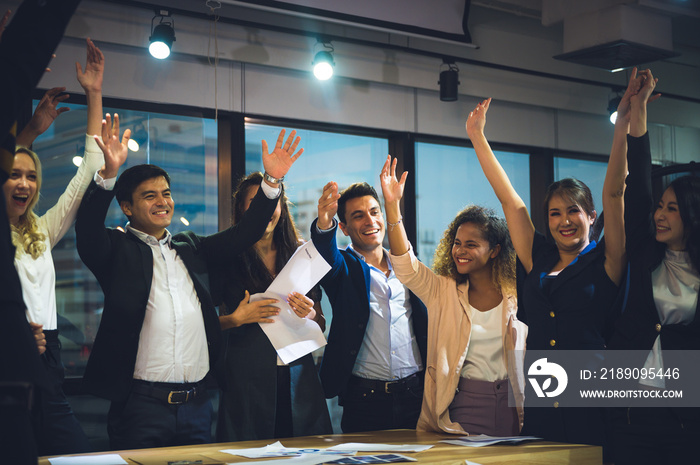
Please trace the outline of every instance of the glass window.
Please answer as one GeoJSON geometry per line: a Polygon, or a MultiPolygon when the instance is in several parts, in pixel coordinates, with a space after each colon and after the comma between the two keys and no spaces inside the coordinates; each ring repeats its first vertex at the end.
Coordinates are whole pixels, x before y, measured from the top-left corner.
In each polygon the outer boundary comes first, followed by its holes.
{"type": "MultiPolygon", "coordinates": [[[[184,230],[192,230],[199,234],[210,234],[218,231],[217,130],[215,120],[109,108],[105,108],[104,112],[118,112],[122,129],[132,128],[132,138],[141,143],[138,151],[130,151],[124,168],[143,163],[153,163],[165,169],[170,174],[176,215],[169,230],[174,233],[184,230]]],[[[92,274],[82,263],[76,251],[74,228],[54,247],[53,254],[56,270],[56,294],[59,325],[63,346],[62,356],[67,376],[82,376],[99,323],[103,304],[103,294],[92,274]]],[[[82,105],[66,104],[71,110],[61,115],[49,129],[35,141],[33,147],[42,161],[44,182],[37,213],[41,213],[55,204],[77,169],[73,158],[83,156],[85,139],[86,107],[82,105]]],[[[127,220],[114,201],[105,222],[108,227],[124,226],[127,220]]]]}
{"type": "MultiPolygon", "coordinates": [[[[297,130],[297,134],[302,138],[299,147],[304,147],[304,152],[285,178],[285,187],[288,196],[293,205],[291,210],[298,229],[305,239],[310,240],[310,226],[317,216],[317,205],[324,186],[331,181],[337,182],[341,190],[356,182],[367,182],[373,186],[381,199],[381,187],[379,183],[379,173],[388,152],[388,139],[311,130],[297,130]]],[[[266,140],[270,149],[273,148],[282,127],[250,123],[246,123],[245,129],[246,145],[246,173],[263,170],[261,155],[261,140],[266,140]]],[[[324,293],[321,304],[327,322],[326,331],[331,327],[332,315],[330,303],[324,293]]],[[[351,241],[338,229],[337,236],[339,248],[347,246],[351,241]]],[[[294,128],[284,128],[290,130],[294,128]]]]}
{"type": "Polygon", "coordinates": [[[553,173],[555,181],[567,178],[575,178],[581,181],[587,185],[591,191],[596,210],[599,214],[603,209],[602,202],[602,195],[603,187],[607,166],[606,162],[590,160],[578,159],[559,157],[554,157],[554,168],[553,173]]]}
{"type": "MultiPolygon", "coordinates": [[[[426,264],[432,265],[434,253],[444,231],[459,211],[469,204],[474,204],[493,208],[498,216],[503,216],[501,205],[484,175],[473,148],[424,143],[416,143],[416,194],[418,237],[417,253],[426,264]]],[[[529,154],[496,151],[496,155],[515,188],[528,207],[530,203],[529,154]]]]}
{"type": "MultiPolygon", "coordinates": [[[[285,186],[287,195],[294,206],[292,210],[297,227],[305,239],[310,239],[310,227],[317,214],[318,199],[325,185],[331,181],[337,182],[341,190],[356,182],[367,182],[373,186],[381,198],[381,187],[379,183],[379,173],[388,153],[388,139],[310,130],[297,130],[297,134],[302,138],[299,147],[304,148],[304,153],[294,165],[285,179],[285,186]]],[[[266,140],[270,149],[273,148],[282,127],[248,123],[245,127],[246,141],[246,173],[263,170],[261,154],[261,140],[266,140]]],[[[339,230],[338,235],[338,245],[343,247],[349,244],[349,240],[339,230]]],[[[286,138],[292,128],[287,128],[286,138]]]]}

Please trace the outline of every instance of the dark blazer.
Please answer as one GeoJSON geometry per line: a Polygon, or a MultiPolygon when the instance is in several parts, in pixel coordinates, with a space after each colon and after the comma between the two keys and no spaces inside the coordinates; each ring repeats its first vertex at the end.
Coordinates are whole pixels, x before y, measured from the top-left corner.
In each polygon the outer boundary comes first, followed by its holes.
{"type": "MultiPolygon", "coordinates": [[[[84,376],[84,384],[89,393],[114,401],[124,400],[130,391],[140,335],[144,319],[153,273],[153,261],[151,248],[131,233],[125,233],[104,226],[105,217],[114,192],[101,189],[92,181],[83,199],[77,216],[76,227],[77,248],[81,258],[97,279],[104,293],[104,309],[100,325],[84,376]]],[[[268,199],[260,188],[247,212],[238,224],[211,236],[200,236],[190,232],[177,233],[172,238],[172,246],[182,259],[189,273],[200,301],[209,350],[210,367],[213,367],[220,350],[221,329],[210,293],[209,274],[221,272],[234,257],[244,249],[253,245],[262,235],[277,204],[277,199],[268,199]]]]}
{"type": "MultiPolygon", "coordinates": [[[[311,236],[315,247],[332,268],[320,282],[327,294],[333,310],[332,320],[327,345],[325,349],[320,371],[321,382],[327,398],[343,395],[364,337],[369,316],[370,271],[368,265],[350,250],[338,250],[336,239],[337,223],[331,231],[322,234],[317,232],[316,219],[311,226],[311,236]]],[[[412,320],[414,332],[424,365],[426,361],[427,331],[427,311],[424,304],[411,292],[410,299],[412,310],[412,320]]]]}
{"type": "Polygon", "coordinates": [[[661,263],[665,254],[665,245],[655,240],[651,178],[651,154],[648,134],[638,138],[628,136],[628,155],[629,173],[626,180],[625,203],[625,221],[627,252],[629,263],[629,288],[622,316],[616,325],[616,329],[610,349],[651,350],[657,336],[661,335],[661,346],[663,350],[700,350],[700,299],[696,308],[694,320],[689,324],[672,324],[662,325],[654,301],[651,278],[653,272],[661,263]]]}

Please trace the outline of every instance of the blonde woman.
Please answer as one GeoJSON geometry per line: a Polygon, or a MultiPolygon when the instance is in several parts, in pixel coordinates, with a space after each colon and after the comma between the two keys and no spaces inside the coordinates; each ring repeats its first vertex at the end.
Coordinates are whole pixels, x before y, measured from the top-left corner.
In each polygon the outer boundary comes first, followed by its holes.
{"type": "MultiPolygon", "coordinates": [[[[40,217],[33,211],[39,199],[42,181],[41,164],[37,155],[27,147],[17,147],[11,174],[3,187],[13,242],[16,247],[15,264],[20,279],[28,319],[35,332],[43,330],[46,340],[46,350],[41,357],[49,379],[48,388],[38,392],[38,406],[40,413],[35,427],[39,455],[54,455],[91,451],[90,444],[73,414],[62,388],[64,372],[61,360],[58,336],[55,291],[55,271],[51,250],[63,237],[74,222],[82,197],[94,174],[103,164],[102,153],[91,134],[100,134],[102,114],[101,90],[104,64],[104,57],[99,49],[87,38],[87,62],[85,70],[76,62],[77,79],[87,95],[88,119],[85,156],[79,169],[56,204],[40,217]]],[[[30,123],[17,138],[18,143],[29,144],[49,127],[55,118],[66,109],[57,109],[57,105],[68,97],[60,95],[64,88],[55,88],[48,91],[40,102],[30,123]]]]}

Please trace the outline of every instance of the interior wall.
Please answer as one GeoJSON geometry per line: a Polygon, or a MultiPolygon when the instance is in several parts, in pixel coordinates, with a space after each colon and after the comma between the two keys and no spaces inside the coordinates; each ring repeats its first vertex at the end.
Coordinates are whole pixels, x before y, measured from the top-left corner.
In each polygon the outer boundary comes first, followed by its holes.
{"type": "MultiPolygon", "coordinates": [[[[460,65],[459,102],[439,102],[437,84],[440,62],[434,58],[344,43],[335,44],[336,75],[330,82],[316,82],[309,70],[314,48],[314,38],[219,23],[215,40],[212,21],[187,17],[175,17],[176,40],[171,57],[163,61],[152,59],[146,50],[153,11],[96,0],[84,0],[70,24],[51,67],[53,71],[44,75],[40,87],[66,86],[69,92],[81,92],[75,78],[74,61],[85,59],[84,38],[90,36],[108,56],[103,95],[149,102],[180,104],[267,116],[291,118],[452,137],[465,138],[464,121],[476,102],[490,95],[494,98],[488,119],[487,135],[492,141],[603,155],[608,153],[613,130],[605,110],[611,89],[481,67],[460,65]],[[210,62],[218,49],[220,60],[216,71],[210,62]]],[[[537,28],[529,35],[526,25],[533,19],[511,18],[488,11],[470,29],[481,50],[467,52],[488,60],[516,66],[529,66],[548,72],[576,74],[577,66],[544,59],[558,53],[559,30],[537,28]]],[[[696,161],[700,136],[700,104],[663,98],[653,104],[649,117],[655,132],[664,134],[653,156],[662,163],[696,161]]],[[[685,92],[686,80],[700,81],[697,70],[680,73],[672,63],[654,63],[651,68],[660,79],[659,90],[667,76],[679,89],[666,88],[672,93],[685,92]]],[[[586,68],[579,75],[623,84],[626,77],[586,68]]],[[[18,2],[2,1],[0,7],[15,9],[18,2]]]]}

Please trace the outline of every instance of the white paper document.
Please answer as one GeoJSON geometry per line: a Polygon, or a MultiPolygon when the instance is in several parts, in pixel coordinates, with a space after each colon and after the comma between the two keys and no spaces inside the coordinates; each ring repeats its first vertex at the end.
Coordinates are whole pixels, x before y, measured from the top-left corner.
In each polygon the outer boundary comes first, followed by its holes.
{"type": "Polygon", "coordinates": [[[49,462],[53,465],[129,465],[119,454],[103,454],[105,455],[83,456],[48,458],[49,462]]]}
{"type": "Polygon", "coordinates": [[[481,434],[483,435],[459,437],[461,438],[440,441],[440,442],[449,444],[466,446],[471,447],[480,447],[497,444],[517,444],[523,442],[542,439],[542,438],[530,436],[519,436],[499,437],[495,437],[481,434]]]}
{"type": "MultiPolygon", "coordinates": [[[[321,455],[326,456],[319,461],[314,463],[323,463],[323,461],[332,461],[336,457],[354,454],[355,451],[334,452],[326,449],[306,448],[288,448],[283,446],[281,442],[278,441],[263,447],[244,449],[229,449],[221,450],[220,452],[244,457],[254,459],[260,458],[283,457],[291,458],[294,457],[305,457],[309,460],[309,456],[314,455],[317,457],[321,455]]],[[[295,461],[289,463],[298,463],[295,461]]],[[[268,461],[264,463],[272,463],[268,461]]]]}
{"type": "Polygon", "coordinates": [[[331,447],[327,449],[328,451],[345,452],[353,451],[358,452],[421,452],[429,449],[433,447],[432,445],[424,445],[406,444],[402,445],[394,444],[355,443],[343,443],[331,447]]]}
{"type": "Polygon", "coordinates": [[[279,300],[274,306],[281,308],[279,315],[273,316],[274,323],[259,323],[282,361],[286,364],[290,363],[313,351],[326,345],[326,340],[317,323],[307,318],[299,318],[286,302],[288,294],[295,292],[306,295],[321,279],[330,270],[330,266],[318,252],[311,241],[301,245],[264,293],[251,296],[250,300],[255,301],[271,298],[279,300]]]}

